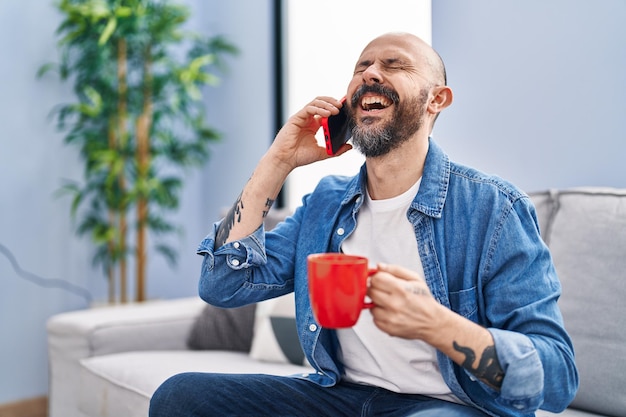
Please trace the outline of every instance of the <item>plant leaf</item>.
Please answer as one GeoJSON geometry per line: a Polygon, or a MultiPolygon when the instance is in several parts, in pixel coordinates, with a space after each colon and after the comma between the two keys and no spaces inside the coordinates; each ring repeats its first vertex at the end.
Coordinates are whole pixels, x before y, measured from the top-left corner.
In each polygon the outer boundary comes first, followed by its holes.
{"type": "Polygon", "coordinates": [[[113,17],[109,18],[107,24],[98,41],[98,45],[101,46],[107,43],[107,42],[114,32],[117,26],[117,19],[114,15],[113,17]]]}

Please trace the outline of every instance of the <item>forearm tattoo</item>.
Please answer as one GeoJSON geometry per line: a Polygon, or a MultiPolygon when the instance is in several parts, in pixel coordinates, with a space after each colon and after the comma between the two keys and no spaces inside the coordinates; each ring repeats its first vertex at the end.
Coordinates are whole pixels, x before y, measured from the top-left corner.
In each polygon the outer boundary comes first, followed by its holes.
{"type": "MultiPolygon", "coordinates": [[[[242,194],[240,194],[232,207],[228,212],[220,225],[216,234],[215,243],[215,248],[218,248],[224,245],[228,239],[231,231],[234,225],[241,222],[242,214],[242,210],[245,208],[242,200],[242,194]]],[[[275,200],[268,198],[267,197],[264,209],[262,213],[264,219],[267,215],[275,200]]]]}
{"type": "Polygon", "coordinates": [[[219,248],[225,244],[236,221],[238,224],[241,220],[241,211],[244,207],[242,199],[242,194],[240,194],[234,204],[228,212],[220,225],[216,234],[215,243],[215,248],[219,248]]]}
{"type": "Polygon", "coordinates": [[[268,214],[270,209],[276,200],[268,198],[267,197],[265,205],[265,209],[263,211],[263,218],[267,217],[268,214]]]}
{"type": "Polygon", "coordinates": [[[496,388],[500,388],[504,377],[504,373],[498,360],[495,348],[495,346],[489,346],[484,350],[479,362],[478,366],[474,369],[473,364],[476,358],[475,352],[469,347],[460,346],[455,340],[453,346],[455,350],[465,355],[465,359],[461,366],[467,369],[484,382],[496,388]]]}

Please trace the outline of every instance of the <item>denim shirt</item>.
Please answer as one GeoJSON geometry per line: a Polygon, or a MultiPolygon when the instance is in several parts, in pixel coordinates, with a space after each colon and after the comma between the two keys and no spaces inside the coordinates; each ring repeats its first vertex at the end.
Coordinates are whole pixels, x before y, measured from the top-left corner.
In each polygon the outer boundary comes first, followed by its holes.
{"type": "MultiPolygon", "coordinates": [[[[427,284],[438,302],[466,318],[488,329],[493,336],[499,361],[505,373],[500,391],[495,391],[438,351],[438,361],[444,380],[459,399],[493,416],[533,416],[538,407],[558,413],[571,402],[578,387],[578,377],[571,340],[565,330],[557,302],[561,289],[549,251],[540,237],[535,210],[527,195],[503,180],[451,162],[446,155],[431,138],[419,190],[406,215],[413,225],[427,284]]],[[[219,222],[214,224],[212,231],[201,243],[197,252],[204,256],[199,285],[200,296],[209,303],[224,307],[234,307],[295,292],[297,329],[304,353],[316,372],[303,377],[323,386],[333,386],[342,376],[342,366],[337,357],[337,338],[334,330],[321,328],[314,319],[308,295],[306,257],[312,253],[340,251],[341,243],[355,229],[357,214],[362,203],[366,181],[366,171],[364,165],[356,177],[330,176],[322,179],[313,193],[304,197],[302,206],[269,233],[261,226],[251,235],[214,250],[214,241],[219,222]]]]}

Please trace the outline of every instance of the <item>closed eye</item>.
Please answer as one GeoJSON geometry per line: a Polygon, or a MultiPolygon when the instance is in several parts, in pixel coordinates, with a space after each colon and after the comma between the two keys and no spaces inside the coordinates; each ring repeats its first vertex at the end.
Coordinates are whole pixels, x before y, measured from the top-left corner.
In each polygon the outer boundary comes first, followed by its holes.
{"type": "Polygon", "coordinates": [[[368,67],[372,65],[374,63],[371,61],[363,61],[359,63],[358,63],[356,67],[354,72],[355,74],[359,74],[365,71],[368,67]]]}
{"type": "MultiPolygon", "coordinates": [[[[388,58],[381,60],[381,67],[387,70],[406,70],[408,67],[407,63],[400,58],[388,58]]],[[[366,60],[357,64],[354,73],[359,74],[365,71],[370,66],[374,65],[374,61],[366,60]]]]}
{"type": "Polygon", "coordinates": [[[385,68],[392,70],[403,70],[407,67],[406,63],[399,58],[390,58],[383,61],[385,68]]]}

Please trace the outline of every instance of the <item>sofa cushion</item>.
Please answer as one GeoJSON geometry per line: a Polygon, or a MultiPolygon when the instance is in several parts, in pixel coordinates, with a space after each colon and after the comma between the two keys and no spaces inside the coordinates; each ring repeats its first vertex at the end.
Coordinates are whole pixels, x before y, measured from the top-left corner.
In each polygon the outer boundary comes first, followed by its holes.
{"type": "Polygon", "coordinates": [[[258,360],[282,363],[290,363],[299,365],[306,364],[304,355],[298,337],[295,316],[295,302],[293,293],[278,298],[265,301],[259,304],[257,311],[254,334],[250,356],[258,360]]]}
{"type": "Polygon", "coordinates": [[[551,223],[557,206],[556,202],[557,194],[555,190],[548,190],[539,192],[529,193],[529,195],[535,207],[539,226],[542,237],[547,244],[549,244],[548,240],[551,223]]]}
{"type": "Polygon", "coordinates": [[[626,296],[626,191],[595,189],[591,190],[572,190],[559,193],[557,200],[558,207],[550,228],[549,244],[564,291],[559,302],[564,318],[566,328],[572,337],[580,376],[580,388],[572,406],[583,410],[619,417],[626,417],[626,397],[623,392],[626,382],[626,306],[624,302],[626,296]]]}
{"type": "Polygon", "coordinates": [[[543,410],[539,410],[535,415],[535,417],[606,417],[599,414],[582,411],[570,408],[569,408],[564,411],[560,413],[556,413],[548,412],[543,410]]]}
{"type": "Polygon", "coordinates": [[[284,375],[307,373],[312,370],[307,367],[256,361],[246,353],[223,351],[136,351],[88,358],[81,360],[81,382],[78,402],[81,410],[91,417],[144,417],[148,415],[149,402],[153,393],[161,383],[171,376],[184,372],[253,373],[284,375]]]}
{"type": "Polygon", "coordinates": [[[256,306],[255,304],[237,308],[224,309],[207,304],[198,318],[192,327],[187,342],[190,349],[199,350],[228,350],[245,352],[249,352],[251,346],[256,306]]]}
{"type": "MultiPolygon", "coordinates": [[[[255,317],[256,304],[237,308],[225,309],[207,305],[198,318],[190,332],[187,342],[189,348],[197,350],[229,350],[249,352],[251,348],[255,317]]],[[[290,214],[290,210],[284,209],[276,209],[270,211],[264,220],[265,229],[270,230],[290,214]]]]}

